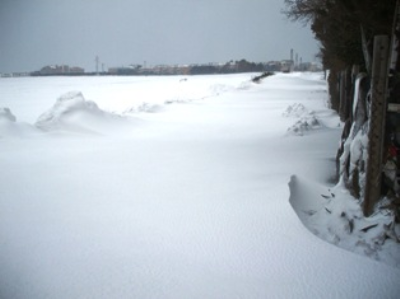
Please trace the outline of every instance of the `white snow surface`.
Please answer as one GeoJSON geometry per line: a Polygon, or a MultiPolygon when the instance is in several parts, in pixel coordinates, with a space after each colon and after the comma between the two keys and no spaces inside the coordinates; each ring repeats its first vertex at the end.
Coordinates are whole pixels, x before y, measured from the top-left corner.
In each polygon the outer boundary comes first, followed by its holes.
{"type": "Polygon", "coordinates": [[[320,74],[275,74],[256,85],[250,82],[251,74],[216,76],[172,77],[0,78],[0,233],[0,299],[71,298],[391,298],[398,298],[400,273],[398,245],[390,241],[379,248],[369,248],[368,237],[357,232],[355,237],[343,228],[342,210],[361,217],[355,203],[341,187],[332,185],[335,168],[334,158],[341,133],[341,124],[336,114],[327,108],[326,85],[320,74]],[[325,207],[331,209],[330,219],[324,216],[325,207]]]}

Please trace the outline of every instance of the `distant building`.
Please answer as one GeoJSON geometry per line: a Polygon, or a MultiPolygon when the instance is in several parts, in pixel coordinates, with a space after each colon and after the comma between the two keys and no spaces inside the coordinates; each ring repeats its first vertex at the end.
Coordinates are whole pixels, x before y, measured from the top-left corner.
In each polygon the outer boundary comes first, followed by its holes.
{"type": "Polygon", "coordinates": [[[279,61],[270,61],[264,64],[265,71],[269,71],[273,72],[277,71],[281,71],[281,62],[279,61]]]}
{"type": "Polygon", "coordinates": [[[282,60],[281,63],[281,67],[280,71],[287,73],[292,72],[293,72],[294,68],[294,61],[292,60],[282,60]]]}
{"type": "Polygon", "coordinates": [[[71,67],[69,70],[69,74],[84,74],[85,70],[83,68],[79,67],[74,66],[76,67],[71,67]]]}

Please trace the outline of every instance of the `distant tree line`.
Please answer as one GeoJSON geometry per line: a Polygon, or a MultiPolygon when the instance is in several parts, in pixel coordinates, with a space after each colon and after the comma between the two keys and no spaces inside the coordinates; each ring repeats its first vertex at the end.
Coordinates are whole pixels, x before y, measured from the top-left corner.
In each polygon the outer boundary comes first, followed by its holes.
{"type": "Polygon", "coordinates": [[[194,75],[217,74],[224,74],[250,72],[260,72],[265,70],[265,65],[261,63],[250,62],[244,59],[236,61],[232,60],[224,64],[204,64],[181,66],[171,66],[167,65],[155,66],[151,68],[143,68],[140,64],[133,67],[129,67],[113,68],[108,72],[117,75],[194,75]]]}
{"type": "MultiPolygon", "coordinates": [[[[284,12],[289,19],[311,25],[311,29],[315,35],[316,39],[320,41],[321,45],[319,56],[325,69],[330,70],[330,77],[329,77],[331,101],[334,109],[339,110],[340,101],[337,86],[338,77],[341,72],[345,70],[351,70],[353,66],[357,66],[361,72],[365,72],[370,73],[371,67],[372,48],[374,36],[382,34],[387,35],[391,35],[394,13],[396,4],[396,0],[386,0],[382,1],[372,0],[285,0],[286,8],[284,12]]],[[[347,118],[343,114],[342,117],[347,118]]]]}
{"type": "Polygon", "coordinates": [[[38,71],[31,72],[31,76],[80,76],[85,74],[85,72],[83,68],[77,67],[75,66],[71,67],[67,65],[53,65],[49,66],[46,66],[42,68],[38,71]]]}
{"type": "Polygon", "coordinates": [[[190,67],[190,74],[196,75],[197,74],[227,74],[232,73],[255,72],[261,72],[265,70],[265,66],[261,63],[248,62],[247,60],[243,59],[237,61],[232,60],[222,65],[195,65],[190,67]]]}

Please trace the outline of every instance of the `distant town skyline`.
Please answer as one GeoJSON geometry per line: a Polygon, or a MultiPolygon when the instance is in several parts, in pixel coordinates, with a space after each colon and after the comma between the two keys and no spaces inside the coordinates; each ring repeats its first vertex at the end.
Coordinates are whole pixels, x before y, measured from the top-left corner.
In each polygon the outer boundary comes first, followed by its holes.
{"type": "Polygon", "coordinates": [[[314,61],[319,49],[310,29],[299,24],[289,22],[281,13],[285,3],[281,0],[262,1],[258,0],[152,0],[84,0],[0,0],[0,73],[31,71],[37,70],[46,65],[64,64],[81,67],[88,71],[96,71],[96,56],[100,68],[124,66],[131,64],[150,65],[167,64],[171,65],[215,63],[245,59],[252,62],[289,59],[291,48],[304,61],[314,61]]]}

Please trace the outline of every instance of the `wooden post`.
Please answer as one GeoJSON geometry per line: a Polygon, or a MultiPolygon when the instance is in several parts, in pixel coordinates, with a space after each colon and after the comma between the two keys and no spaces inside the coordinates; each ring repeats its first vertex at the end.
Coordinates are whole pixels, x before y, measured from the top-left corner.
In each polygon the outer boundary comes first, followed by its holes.
{"type": "Polygon", "coordinates": [[[346,120],[345,116],[346,94],[346,72],[344,71],[342,71],[338,74],[340,74],[339,89],[340,87],[339,100],[339,114],[341,121],[345,122],[346,120]]]}
{"type": "Polygon", "coordinates": [[[351,86],[353,87],[351,95],[351,99],[350,104],[351,106],[349,114],[350,115],[350,119],[352,122],[355,121],[356,118],[354,114],[355,110],[356,109],[352,109],[357,105],[358,98],[356,99],[354,98],[355,94],[357,78],[359,73],[360,73],[360,69],[359,65],[354,65],[352,66],[351,75],[351,86]]]}
{"type": "Polygon", "coordinates": [[[396,33],[400,31],[400,0],[397,0],[396,3],[395,13],[393,21],[392,30],[392,37],[390,49],[391,53],[390,56],[389,70],[395,71],[399,71],[400,70],[399,59],[398,60],[400,46],[400,42],[398,38],[396,33]]]}
{"type": "Polygon", "coordinates": [[[345,85],[345,97],[344,110],[343,112],[345,121],[351,117],[352,97],[351,90],[352,92],[352,84],[351,69],[349,68],[348,67],[345,71],[345,77],[344,81],[345,85]]]}
{"type": "Polygon", "coordinates": [[[371,101],[368,138],[369,138],[368,159],[367,163],[366,180],[365,193],[363,207],[364,216],[371,216],[374,206],[379,201],[381,194],[381,187],[383,151],[383,146],[385,131],[387,92],[388,71],[389,37],[381,35],[374,37],[374,45],[372,67],[371,90],[371,101]]]}
{"type": "Polygon", "coordinates": [[[362,47],[364,58],[365,65],[367,70],[368,74],[371,74],[371,57],[370,52],[368,48],[368,44],[364,28],[361,26],[360,25],[361,35],[362,47]]]}

